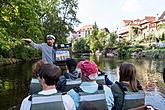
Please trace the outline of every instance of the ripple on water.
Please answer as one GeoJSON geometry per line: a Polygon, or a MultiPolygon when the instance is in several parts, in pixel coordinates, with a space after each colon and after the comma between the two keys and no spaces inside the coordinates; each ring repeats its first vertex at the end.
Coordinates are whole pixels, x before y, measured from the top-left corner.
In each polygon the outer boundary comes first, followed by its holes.
{"type": "Polygon", "coordinates": [[[145,104],[149,105],[153,105],[154,107],[159,109],[160,110],[164,110],[165,106],[165,98],[163,94],[159,92],[155,91],[151,91],[146,93],[145,104]]]}

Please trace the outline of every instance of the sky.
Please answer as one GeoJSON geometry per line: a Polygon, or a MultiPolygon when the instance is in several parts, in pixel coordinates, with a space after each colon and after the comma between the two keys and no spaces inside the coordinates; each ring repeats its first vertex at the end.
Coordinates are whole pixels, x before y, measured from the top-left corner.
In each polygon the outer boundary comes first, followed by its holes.
{"type": "Polygon", "coordinates": [[[99,28],[107,28],[111,31],[115,31],[118,27],[119,28],[121,23],[123,19],[128,19],[132,20],[139,19],[144,19],[145,16],[154,16],[156,17],[161,15],[165,10],[165,0],[78,0],[79,2],[79,6],[78,4],[79,9],[77,11],[77,18],[82,22],[78,25],[80,26],[75,27],[75,30],[77,30],[84,25],[94,24],[96,22],[99,28]]]}

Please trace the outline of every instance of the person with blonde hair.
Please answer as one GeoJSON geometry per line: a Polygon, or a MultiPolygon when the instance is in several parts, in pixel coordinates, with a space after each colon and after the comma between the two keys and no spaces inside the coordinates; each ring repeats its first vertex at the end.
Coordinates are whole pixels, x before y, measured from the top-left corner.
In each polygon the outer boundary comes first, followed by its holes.
{"type": "Polygon", "coordinates": [[[114,98],[114,105],[115,105],[112,110],[126,110],[132,108],[138,107],[140,106],[144,106],[145,102],[145,95],[141,85],[140,84],[136,77],[137,73],[135,66],[133,64],[126,62],[125,62],[121,64],[119,70],[119,82],[116,82],[112,84],[111,88],[114,98]]]}

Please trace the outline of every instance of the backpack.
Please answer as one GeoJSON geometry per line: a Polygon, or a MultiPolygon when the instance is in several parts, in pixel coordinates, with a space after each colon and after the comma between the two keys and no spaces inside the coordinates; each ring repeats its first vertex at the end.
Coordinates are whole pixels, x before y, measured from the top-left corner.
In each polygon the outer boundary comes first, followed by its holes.
{"type": "Polygon", "coordinates": [[[105,93],[103,87],[103,85],[98,85],[98,90],[94,93],[87,93],[82,90],[79,86],[74,88],[74,91],[78,93],[80,97],[80,104],[79,108],[76,108],[79,110],[82,104],[86,103],[90,103],[91,104],[97,108],[99,109],[99,108],[104,110],[108,110],[107,103],[106,102],[105,93]]]}
{"type": "Polygon", "coordinates": [[[112,92],[113,90],[113,89],[120,90],[122,92],[122,96],[121,94],[117,94],[113,93],[114,95],[114,104],[115,104],[113,108],[111,109],[114,110],[123,110],[132,108],[142,106],[144,105],[145,95],[143,91],[141,90],[140,90],[137,92],[133,92],[126,89],[126,87],[123,87],[125,86],[121,84],[123,83],[115,82],[116,86],[117,84],[116,88],[114,85],[112,88],[112,92]],[[123,99],[122,100],[121,99],[119,103],[119,99],[117,101],[117,97],[118,98],[123,99]],[[113,88],[114,86],[115,88],[113,88]]]}
{"type": "Polygon", "coordinates": [[[54,93],[56,94],[46,95],[36,94],[30,95],[32,96],[28,99],[31,100],[31,106],[30,110],[65,110],[64,103],[63,105],[62,95],[58,93],[54,93]]]}
{"type": "Polygon", "coordinates": [[[72,89],[77,87],[81,84],[81,80],[79,79],[71,80],[73,79],[67,79],[66,82],[66,86],[65,84],[64,91],[62,92],[66,92],[72,89]]]}
{"type": "Polygon", "coordinates": [[[57,86],[56,87],[58,91],[63,92],[64,92],[66,83],[66,79],[64,75],[61,75],[59,78],[58,83],[57,81],[57,86]]]}
{"type": "MultiPolygon", "coordinates": [[[[66,79],[66,84],[64,88],[64,91],[62,92],[66,92],[74,88],[78,87],[81,83],[82,82],[80,78],[78,78],[74,80],[70,79],[66,79]]],[[[101,85],[105,84],[104,78],[103,74],[102,76],[97,77],[96,82],[101,85]]]]}
{"type": "Polygon", "coordinates": [[[38,79],[36,78],[32,78],[29,86],[29,93],[30,95],[35,94],[42,90],[42,88],[40,84],[38,79]]]}

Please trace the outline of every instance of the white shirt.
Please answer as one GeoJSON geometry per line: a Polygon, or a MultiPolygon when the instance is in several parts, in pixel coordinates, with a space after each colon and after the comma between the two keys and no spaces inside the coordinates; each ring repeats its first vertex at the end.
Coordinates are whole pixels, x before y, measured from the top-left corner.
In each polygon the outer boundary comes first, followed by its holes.
{"type": "MultiPolygon", "coordinates": [[[[68,95],[62,95],[63,105],[64,103],[65,110],[76,110],[76,107],[75,107],[73,99],[68,95]]],[[[30,95],[28,96],[23,100],[21,105],[20,110],[30,110],[31,105],[31,101],[27,100],[29,99],[30,95]]],[[[44,90],[39,92],[38,94],[48,95],[52,94],[57,93],[57,90],[56,89],[52,89],[50,90],[44,90]]]]}

